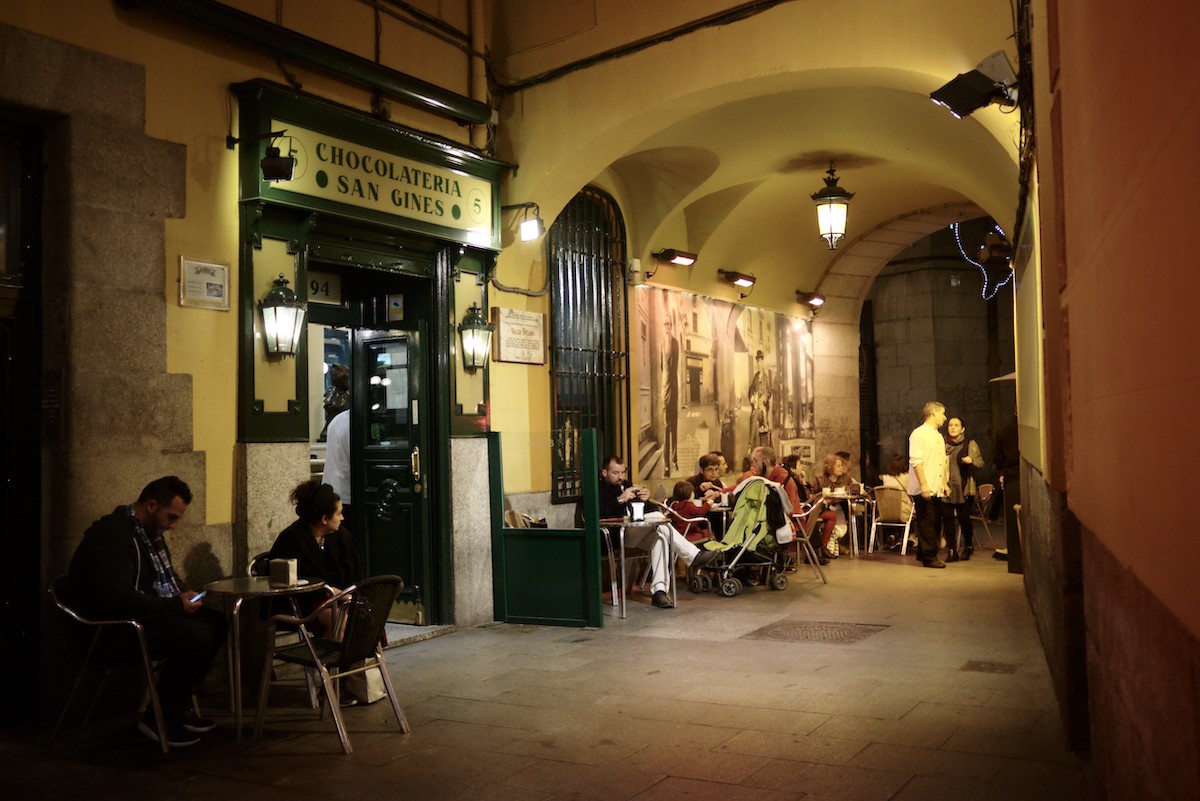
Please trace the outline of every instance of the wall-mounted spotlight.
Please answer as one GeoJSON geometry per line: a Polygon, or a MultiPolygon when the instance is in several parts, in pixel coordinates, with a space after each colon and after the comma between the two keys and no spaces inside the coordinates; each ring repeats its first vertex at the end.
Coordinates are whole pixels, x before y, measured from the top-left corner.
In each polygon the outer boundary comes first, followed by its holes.
{"type": "Polygon", "coordinates": [[[814,292],[807,292],[796,290],[796,297],[798,302],[808,306],[814,317],[825,303],[825,298],[822,294],[814,292]]]}
{"type": "Polygon", "coordinates": [[[835,164],[831,160],[825,183],[825,187],[810,196],[816,205],[820,236],[826,239],[830,250],[836,249],[837,242],[844,237],[847,225],[848,205],[854,194],[838,186],[835,164]]]}
{"type": "Polygon", "coordinates": [[[673,264],[679,266],[690,266],[696,263],[698,259],[697,254],[674,249],[665,249],[652,254],[652,257],[659,261],[673,264]]]}
{"type": "Polygon", "coordinates": [[[285,136],[286,129],[278,131],[262,133],[256,136],[241,139],[231,136],[227,136],[226,143],[228,149],[233,150],[239,142],[248,141],[257,141],[270,138],[272,143],[266,148],[266,153],[260,162],[263,179],[272,182],[292,180],[296,161],[289,148],[289,154],[285,156],[281,155],[281,149],[274,144],[276,139],[285,136]]]}
{"type": "Polygon", "coordinates": [[[268,355],[275,356],[295,356],[304,326],[306,307],[289,287],[289,282],[282,273],[273,283],[273,287],[262,299],[259,304],[263,320],[263,331],[265,344],[268,355]]]}
{"type": "Polygon", "coordinates": [[[756,277],[751,274],[747,274],[733,271],[722,270],[718,269],[718,277],[722,280],[734,286],[748,290],[743,293],[739,293],[739,297],[743,299],[749,295],[756,283],[756,277]]]}
{"type": "Polygon", "coordinates": [[[519,226],[519,236],[521,242],[534,241],[545,233],[544,221],[540,216],[540,209],[539,204],[532,202],[504,205],[500,209],[506,211],[522,209],[522,220],[519,226]]]}
{"type": "Polygon", "coordinates": [[[993,103],[1011,107],[1016,105],[1016,74],[1003,51],[997,51],[983,61],[973,70],[959,75],[930,94],[930,98],[936,103],[949,109],[956,118],[962,119],[978,109],[993,103]]]}

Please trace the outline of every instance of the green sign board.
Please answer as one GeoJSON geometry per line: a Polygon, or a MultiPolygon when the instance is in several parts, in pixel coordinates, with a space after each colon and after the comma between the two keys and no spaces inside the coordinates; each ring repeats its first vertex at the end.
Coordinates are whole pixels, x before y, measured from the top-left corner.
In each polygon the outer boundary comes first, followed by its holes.
{"type": "Polygon", "coordinates": [[[414,160],[301,127],[282,119],[272,119],[271,130],[287,132],[275,142],[283,154],[296,157],[295,171],[286,189],[302,194],[417,220],[465,232],[467,242],[485,247],[492,242],[492,187],[490,182],[461,171],[414,160]]]}

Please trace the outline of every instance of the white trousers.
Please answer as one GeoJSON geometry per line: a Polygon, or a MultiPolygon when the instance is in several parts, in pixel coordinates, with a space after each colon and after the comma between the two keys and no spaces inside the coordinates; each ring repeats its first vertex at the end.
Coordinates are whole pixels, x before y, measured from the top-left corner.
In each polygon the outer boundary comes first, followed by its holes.
{"type": "Polygon", "coordinates": [[[655,527],[643,526],[626,526],[625,531],[625,548],[638,548],[650,553],[651,575],[651,592],[666,591],[668,587],[667,574],[667,549],[690,565],[699,552],[699,548],[690,542],[671,525],[664,523],[655,527]]]}

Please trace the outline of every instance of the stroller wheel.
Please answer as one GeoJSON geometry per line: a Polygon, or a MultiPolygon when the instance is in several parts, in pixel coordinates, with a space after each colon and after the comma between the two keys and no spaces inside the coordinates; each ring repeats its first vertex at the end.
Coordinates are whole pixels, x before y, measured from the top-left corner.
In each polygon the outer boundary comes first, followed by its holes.
{"type": "Polygon", "coordinates": [[[720,588],[722,594],[726,597],[733,597],[739,594],[742,590],[742,583],[737,577],[728,577],[722,581],[720,588]]]}
{"type": "Polygon", "coordinates": [[[702,591],[707,593],[713,589],[713,582],[710,576],[706,575],[700,576],[701,582],[702,591]]]}
{"type": "Polygon", "coordinates": [[[771,577],[769,585],[772,590],[782,591],[787,587],[788,581],[787,576],[778,573],[771,577]]]}
{"type": "Polygon", "coordinates": [[[703,576],[693,576],[689,582],[689,588],[692,593],[699,594],[705,591],[703,584],[703,576]]]}

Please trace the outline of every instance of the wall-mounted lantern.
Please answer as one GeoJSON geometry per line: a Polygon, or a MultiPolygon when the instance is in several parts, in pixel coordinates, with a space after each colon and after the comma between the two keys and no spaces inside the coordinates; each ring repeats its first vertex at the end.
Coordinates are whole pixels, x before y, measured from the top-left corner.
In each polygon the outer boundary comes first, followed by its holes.
{"type": "Polygon", "coordinates": [[[494,327],[483,315],[478,303],[472,303],[459,326],[462,348],[461,352],[463,367],[467,370],[472,372],[486,366],[490,353],[491,339],[494,327]]]}
{"type": "Polygon", "coordinates": [[[263,297],[259,304],[263,320],[263,332],[268,356],[294,356],[297,351],[305,319],[305,305],[288,286],[289,282],[282,273],[274,282],[273,288],[263,297]]]}

